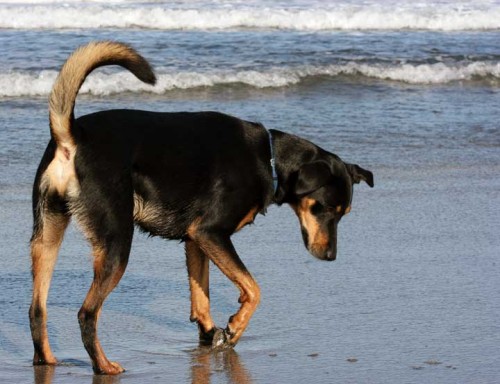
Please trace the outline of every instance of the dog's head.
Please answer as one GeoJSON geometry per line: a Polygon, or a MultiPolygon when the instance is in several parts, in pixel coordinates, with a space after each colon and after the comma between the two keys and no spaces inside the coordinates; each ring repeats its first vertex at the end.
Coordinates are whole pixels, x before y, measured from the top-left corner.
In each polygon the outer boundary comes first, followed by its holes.
{"type": "Polygon", "coordinates": [[[304,244],[311,254],[319,259],[332,261],[336,259],[337,245],[337,226],[342,217],[350,212],[353,192],[353,184],[365,181],[370,187],[374,187],[373,175],[370,171],[363,169],[357,165],[345,163],[333,156],[331,159],[319,160],[302,165],[297,173],[294,182],[292,194],[295,196],[290,204],[299,218],[304,244]]]}

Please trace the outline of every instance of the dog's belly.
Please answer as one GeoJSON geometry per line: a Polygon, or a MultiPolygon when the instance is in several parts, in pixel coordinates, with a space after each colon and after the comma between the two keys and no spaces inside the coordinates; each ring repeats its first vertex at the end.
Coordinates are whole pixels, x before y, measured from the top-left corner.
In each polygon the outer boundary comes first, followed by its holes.
{"type": "Polygon", "coordinates": [[[134,211],[133,213],[134,223],[146,232],[154,236],[160,236],[167,239],[180,239],[184,237],[187,227],[184,222],[182,212],[164,207],[160,202],[147,201],[141,196],[134,192],[134,211]]]}

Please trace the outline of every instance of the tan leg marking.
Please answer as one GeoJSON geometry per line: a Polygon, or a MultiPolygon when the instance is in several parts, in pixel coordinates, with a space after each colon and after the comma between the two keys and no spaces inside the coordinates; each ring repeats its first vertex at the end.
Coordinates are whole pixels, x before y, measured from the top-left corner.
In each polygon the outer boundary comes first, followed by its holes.
{"type": "Polygon", "coordinates": [[[240,300],[241,306],[237,313],[231,317],[228,323],[229,329],[233,335],[230,341],[232,344],[236,344],[247,327],[250,320],[253,314],[259,305],[261,296],[260,289],[253,277],[248,273],[241,273],[236,275],[236,284],[241,291],[240,300]]]}
{"type": "Polygon", "coordinates": [[[106,298],[119,282],[125,271],[126,263],[111,260],[104,247],[95,244],[93,245],[94,261],[94,279],[80,311],[78,315],[83,343],[91,359],[93,367],[95,373],[113,375],[121,373],[125,370],[119,364],[108,360],[103,350],[97,335],[97,325],[100,315],[103,303],[106,298]]]}
{"type": "Polygon", "coordinates": [[[234,249],[229,239],[226,239],[228,243],[224,246],[219,243],[214,241],[208,236],[201,234],[196,234],[194,239],[203,251],[216,265],[236,286],[241,291],[240,300],[241,306],[237,313],[230,317],[228,327],[231,334],[230,343],[235,345],[247,327],[251,317],[256,309],[260,301],[260,288],[239,258],[234,249]]]}
{"type": "Polygon", "coordinates": [[[186,261],[188,272],[191,297],[191,321],[197,321],[205,333],[213,329],[215,325],[211,317],[210,312],[209,283],[209,259],[197,245],[193,240],[187,240],[185,245],[186,255],[186,261]]]}
{"type": "Polygon", "coordinates": [[[47,299],[51,280],[58,253],[63,237],[66,228],[69,222],[69,217],[57,214],[44,214],[42,218],[41,229],[40,233],[36,234],[32,240],[31,245],[32,270],[33,280],[33,288],[32,303],[30,309],[30,324],[35,350],[33,364],[56,364],[57,362],[51,350],[48,338],[47,327],[47,299]]]}
{"type": "Polygon", "coordinates": [[[245,216],[240,222],[237,226],[235,232],[236,232],[243,228],[245,225],[253,223],[258,212],[258,207],[253,207],[245,216]]]}

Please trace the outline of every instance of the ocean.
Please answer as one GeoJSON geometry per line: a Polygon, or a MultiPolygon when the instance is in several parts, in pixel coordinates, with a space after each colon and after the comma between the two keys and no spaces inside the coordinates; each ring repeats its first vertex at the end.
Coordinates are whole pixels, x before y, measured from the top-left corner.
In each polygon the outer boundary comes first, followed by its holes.
{"type": "MultiPolygon", "coordinates": [[[[338,259],[328,264],[312,259],[303,247],[297,220],[290,209],[273,207],[252,226],[233,236],[237,250],[262,287],[262,302],[235,351],[215,353],[198,347],[196,327],[189,322],[189,295],[182,245],[136,234],[128,271],[104,305],[100,328],[102,344],[109,357],[120,361],[128,371],[111,382],[274,383],[496,383],[500,382],[500,262],[500,0],[457,1],[445,0],[300,0],[280,1],[258,0],[102,1],[56,0],[48,1],[4,0],[0,2],[0,308],[0,380],[19,383],[61,383],[100,382],[106,380],[93,375],[79,333],[76,315],[92,279],[90,251],[82,235],[72,226],[64,241],[49,297],[49,333],[55,354],[63,363],[54,369],[31,367],[32,348],[27,314],[31,295],[29,248],[31,225],[31,186],[39,160],[49,139],[47,97],[60,67],[74,48],[93,40],[115,40],[129,43],[151,62],[159,78],[156,87],[144,85],[123,69],[103,68],[90,75],[77,98],[76,116],[108,108],[132,108],[159,111],[217,110],[298,135],[375,173],[375,189],[356,185],[352,212],[340,225],[338,259]]],[[[212,301],[214,318],[221,327],[237,307],[237,290],[212,266],[212,301]]]]}

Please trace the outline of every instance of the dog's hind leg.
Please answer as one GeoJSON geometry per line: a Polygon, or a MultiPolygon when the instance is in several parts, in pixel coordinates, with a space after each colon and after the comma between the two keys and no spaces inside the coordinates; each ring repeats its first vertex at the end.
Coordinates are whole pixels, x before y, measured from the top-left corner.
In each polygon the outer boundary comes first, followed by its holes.
{"type": "Polygon", "coordinates": [[[94,372],[97,374],[119,374],[125,370],[117,363],[109,361],[106,356],[101,346],[97,333],[97,324],[103,303],[106,298],[116,286],[124,273],[128,259],[130,248],[130,241],[128,244],[124,243],[117,243],[103,247],[94,244],[93,251],[95,260],[94,263],[94,279],[84,302],[78,314],[81,333],[83,343],[91,359],[94,372]]]}
{"type": "Polygon", "coordinates": [[[51,350],[48,338],[47,327],[47,299],[52,275],[57,258],[59,248],[69,221],[69,215],[63,212],[51,209],[51,204],[47,201],[41,201],[39,200],[35,202],[34,216],[35,222],[33,234],[31,241],[31,250],[33,285],[33,290],[32,303],[29,310],[30,324],[35,353],[34,351],[33,365],[40,365],[47,364],[52,365],[58,363],[51,350]]]}
{"type": "Polygon", "coordinates": [[[123,195],[111,194],[106,197],[102,196],[87,204],[82,217],[78,218],[86,234],[92,243],[94,260],[94,279],[82,306],[78,313],[78,317],[83,344],[91,359],[94,372],[98,374],[119,374],[125,370],[117,363],[109,361],[102,348],[97,335],[97,324],[103,303],[107,297],[116,286],[125,272],[129,256],[133,233],[133,224],[132,213],[133,209],[132,194],[128,197],[124,190],[123,195]]]}
{"type": "Polygon", "coordinates": [[[190,321],[197,322],[199,329],[200,342],[204,344],[206,343],[211,344],[215,330],[215,326],[210,314],[209,281],[209,259],[193,240],[189,239],[185,243],[186,257],[186,262],[188,271],[191,296],[191,310],[190,321]]]}

